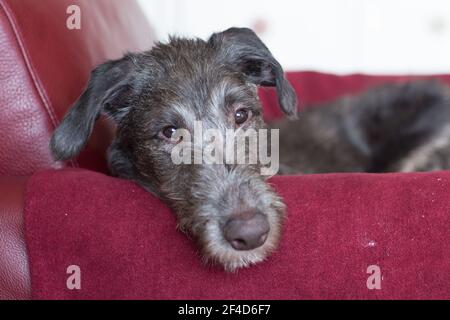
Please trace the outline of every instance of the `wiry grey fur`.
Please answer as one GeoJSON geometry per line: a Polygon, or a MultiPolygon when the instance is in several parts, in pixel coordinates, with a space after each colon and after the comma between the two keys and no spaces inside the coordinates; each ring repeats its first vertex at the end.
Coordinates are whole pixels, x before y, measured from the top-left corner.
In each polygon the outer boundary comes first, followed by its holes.
{"type": "MultiPolygon", "coordinates": [[[[101,112],[108,114],[116,121],[118,130],[109,150],[108,160],[112,174],[135,181],[162,199],[175,210],[180,229],[193,235],[200,245],[207,260],[217,261],[230,271],[264,260],[275,249],[279,240],[285,210],[283,202],[260,174],[259,165],[174,165],[169,154],[174,146],[161,137],[161,131],[168,126],[192,130],[194,121],[201,120],[205,129],[214,128],[223,131],[235,128],[233,115],[237,108],[244,107],[251,112],[251,118],[242,127],[258,129],[265,126],[256,90],[256,86],[272,86],[277,88],[281,110],[291,118],[295,118],[297,106],[295,93],[286,79],[282,68],[254,32],[248,29],[231,28],[221,33],[214,34],[209,40],[171,38],[168,44],[159,44],[150,51],[130,54],[119,60],[107,62],[93,70],[87,89],[64,118],[52,137],[51,148],[56,159],[63,160],[76,156],[87,142],[96,119],[101,112]],[[245,216],[249,211],[264,216],[271,227],[264,244],[251,250],[236,250],[224,239],[223,230],[228,221],[235,216],[245,216]]],[[[444,129],[449,117],[448,99],[444,89],[436,84],[421,83],[375,89],[360,97],[346,98],[332,105],[307,111],[295,122],[281,122],[281,161],[285,160],[284,171],[308,173],[342,171],[375,171],[402,170],[402,166],[415,169],[414,165],[407,162],[408,156],[416,157],[422,166],[416,168],[427,168],[428,160],[413,152],[433,154],[433,148],[423,148],[441,133],[450,136],[450,129],[444,129]]],[[[435,146],[445,150],[443,141],[435,146]]],[[[445,165],[448,165],[448,152],[445,153],[445,165]]]]}

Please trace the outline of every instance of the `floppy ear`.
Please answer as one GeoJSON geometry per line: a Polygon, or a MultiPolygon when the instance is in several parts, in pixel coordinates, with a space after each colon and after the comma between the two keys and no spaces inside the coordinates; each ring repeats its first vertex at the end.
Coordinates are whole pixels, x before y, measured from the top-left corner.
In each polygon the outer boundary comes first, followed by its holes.
{"type": "Polygon", "coordinates": [[[266,86],[272,86],[276,87],[280,106],[284,113],[291,117],[295,117],[297,113],[297,98],[294,90],[284,75],[284,72],[279,62],[273,56],[266,46],[252,30],[247,28],[231,28],[223,32],[213,34],[209,40],[210,44],[219,50],[221,61],[225,61],[238,71],[243,73],[247,77],[248,81],[257,85],[266,86]]]}
{"type": "Polygon", "coordinates": [[[119,122],[127,112],[129,108],[129,98],[134,88],[132,82],[131,75],[136,67],[134,63],[133,56],[129,55],[119,60],[109,61],[99,66],[93,70],[87,87],[84,92],[71,108],[53,134],[50,143],[50,147],[55,160],[66,160],[72,158],[77,155],[86,144],[91,134],[96,120],[102,111],[111,116],[115,121],[119,122]]]}

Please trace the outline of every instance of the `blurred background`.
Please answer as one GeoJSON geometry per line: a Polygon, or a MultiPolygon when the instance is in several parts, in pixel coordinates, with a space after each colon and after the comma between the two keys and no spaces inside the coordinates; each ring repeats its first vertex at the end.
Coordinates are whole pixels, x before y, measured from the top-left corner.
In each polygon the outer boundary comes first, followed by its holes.
{"type": "Polygon", "coordinates": [[[313,70],[342,74],[360,72],[374,74],[406,74],[450,73],[450,0],[229,0],[225,1],[203,0],[139,0],[160,40],[167,39],[168,34],[200,37],[205,39],[213,32],[222,30],[232,26],[249,26],[257,32],[286,70],[313,70]]]}

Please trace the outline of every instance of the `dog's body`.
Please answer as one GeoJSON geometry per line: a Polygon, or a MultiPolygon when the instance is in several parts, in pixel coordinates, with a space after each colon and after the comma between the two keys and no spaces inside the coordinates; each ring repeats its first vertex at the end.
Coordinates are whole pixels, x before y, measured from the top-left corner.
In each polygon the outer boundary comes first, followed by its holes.
{"type": "Polygon", "coordinates": [[[280,158],[283,165],[283,173],[373,172],[401,172],[443,170],[450,168],[450,92],[447,87],[436,81],[419,81],[402,84],[390,84],[372,88],[360,95],[345,97],[333,103],[322,106],[312,107],[302,113],[298,120],[292,121],[284,120],[271,125],[280,129],[280,158]]]}
{"type": "MultiPolygon", "coordinates": [[[[180,140],[173,140],[175,130],[181,128],[191,131],[196,121],[201,120],[204,127],[224,132],[229,129],[265,129],[256,88],[260,86],[273,86],[277,88],[281,110],[293,119],[296,114],[297,106],[295,93],[284,76],[283,69],[256,35],[249,29],[232,28],[221,33],[214,34],[209,40],[172,39],[168,44],[160,44],[148,52],[127,55],[122,59],[105,63],[94,70],[87,89],[66,116],[52,137],[51,148],[57,160],[73,158],[85,145],[91,133],[95,121],[101,112],[108,114],[117,124],[117,134],[109,149],[108,159],[112,174],[135,181],[167,203],[176,212],[180,229],[193,235],[199,243],[206,259],[219,262],[229,271],[264,260],[278,244],[284,215],[284,204],[260,173],[261,164],[173,164],[171,153],[180,140]]],[[[446,89],[438,84],[418,83],[374,89],[362,96],[346,98],[336,104],[303,112],[298,120],[278,124],[281,129],[280,154],[284,173],[303,173],[355,171],[378,172],[396,170],[445,169],[449,164],[446,148],[448,144],[450,111],[446,89]],[[434,160],[428,159],[428,154],[434,155],[434,160]]]]}

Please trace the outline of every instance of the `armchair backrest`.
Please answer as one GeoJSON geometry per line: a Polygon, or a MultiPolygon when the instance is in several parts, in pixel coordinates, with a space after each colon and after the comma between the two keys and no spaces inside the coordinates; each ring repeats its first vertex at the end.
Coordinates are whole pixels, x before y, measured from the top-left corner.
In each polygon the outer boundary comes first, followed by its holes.
{"type": "Polygon", "coordinates": [[[86,85],[91,69],[96,65],[106,60],[118,58],[127,52],[146,50],[152,46],[154,35],[145,17],[135,0],[48,0],[44,1],[28,0],[0,0],[0,175],[28,175],[40,169],[68,166],[77,166],[99,171],[105,171],[105,152],[114,129],[106,120],[99,121],[87,147],[77,159],[69,163],[54,163],[49,151],[48,143],[53,130],[68,109],[81,93],[86,85]],[[70,19],[76,12],[69,9],[72,4],[80,8],[80,29],[70,29],[66,23],[76,21],[70,19]]]}

